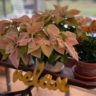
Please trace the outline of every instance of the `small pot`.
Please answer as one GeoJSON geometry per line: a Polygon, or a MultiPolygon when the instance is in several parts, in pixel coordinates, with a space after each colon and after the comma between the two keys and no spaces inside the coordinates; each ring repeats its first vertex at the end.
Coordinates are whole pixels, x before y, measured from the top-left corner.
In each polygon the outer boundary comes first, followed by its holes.
{"type": "Polygon", "coordinates": [[[46,69],[52,72],[52,73],[56,73],[61,72],[64,68],[64,64],[60,63],[62,62],[57,62],[54,66],[51,64],[47,64],[45,65],[45,69],[46,69]]]}
{"type": "Polygon", "coordinates": [[[74,72],[75,78],[76,78],[87,81],[92,81],[90,82],[95,81],[96,83],[96,63],[88,63],[81,61],[79,61],[76,66],[74,72]]]}

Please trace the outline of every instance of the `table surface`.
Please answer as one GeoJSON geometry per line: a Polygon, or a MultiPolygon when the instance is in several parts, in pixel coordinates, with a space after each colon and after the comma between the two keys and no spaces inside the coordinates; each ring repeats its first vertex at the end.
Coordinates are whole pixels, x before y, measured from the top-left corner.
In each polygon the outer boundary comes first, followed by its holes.
{"type": "MultiPolygon", "coordinates": [[[[90,88],[96,88],[96,82],[89,82],[91,83],[84,81],[79,80],[75,78],[74,77],[74,73],[73,75],[74,70],[74,66],[76,65],[73,65],[70,67],[66,66],[68,67],[64,67],[63,71],[62,71],[59,73],[55,73],[45,68],[41,75],[42,76],[44,76],[46,74],[51,74],[54,80],[55,79],[59,76],[62,78],[63,78],[67,77],[68,79],[68,84],[69,84],[81,87],[89,89],[90,88]]],[[[33,71],[35,67],[35,66],[33,63],[32,65],[28,67],[20,66],[18,68],[19,70],[26,71],[33,71]]],[[[4,67],[8,68],[17,69],[9,62],[10,63],[6,62],[0,61],[0,65],[2,66],[6,66],[4,67]]],[[[67,63],[67,65],[70,65],[70,63],[67,63]]],[[[73,60],[72,59],[73,64],[74,64],[73,60]]]]}
{"type": "MultiPolygon", "coordinates": [[[[60,90],[55,91],[49,90],[46,88],[47,89],[38,88],[38,91],[37,88],[34,88],[32,91],[33,96],[96,96],[96,90],[95,89],[93,90],[88,90],[83,88],[70,85],[70,87],[69,94],[67,95],[63,95],[65,94],[59,91],[60,90]]],[[[22,82],[18,81],[15,83],[14,84],[11,80],[12,88],[13,89],[11,90],[16,91],[25,87],[26,89],[26,87],[22,82]]],[[[11,76],[12,79],[12,75],[14,71],[12,68],[11,72],[10,76],[11,76]]]]}
{"type": "MultiPolygon", "coordinates": [[[[82,88],[70,85],[70,89],[68,94],[66,95],[66,94],[59,91],[60,90],[54,91],[46,89],[39,88],[37,89],[38,88],[33,88],[32,92],[33,96],[92,96],[96,96],[96,90],[95,89],[93,90],[89,90],[82,88]]],[[[16,91],[21,90],[25,88],[27,87],[22,83],[23,82],[18,81],[15,83],[12,82],[12,78],[11,81],[11,83],[12,91],[16,91]]],[[[6,82],[4,76],[0,76],[0,93],[3,92],[5,92],[7,90],[6,87],[6,82]]],[[[14,71],[14,69],[11,69],[10,74],[11,79],[12,77],[12,75],[14,71]]]]}
{"type": "MultiPolygon", "coordinates": [[[[63,94],[65,93],[61,93],[61,92],[57,90],[58,91],[53,91],[51,90],[38,88],[38,92],[37,93],[37,88],[34,88],[32,92],[33,92],[33,96],[54,96],[52,95],[57,96],[96,96],[96,89],[92,90],[88,90],[83,88],[70,85],[70,89],[68,94],[66,95],[63,94]]],[[[15,83],[12,82],[12,79],[11,80],[10,84],[12,87],[12,91],[16,91],[21,90],[25,88],[27,87],[22,83],[23,82],[18,81],[15,83]]],[[[6,90],[6,83],[5,78],[1,77],[0,78],[0,93],[3,92],[7,91],[6,90]]],[[[15,69],[9,69],[11,70],[10,73],[10,78],[12,78],[12,74],[13,74],[14,70],[15,69]]],[[[66,72],[65,74],[67,74],[66,72]]],[[[63,77],[62,75],[61,77],[63,77]]]]}

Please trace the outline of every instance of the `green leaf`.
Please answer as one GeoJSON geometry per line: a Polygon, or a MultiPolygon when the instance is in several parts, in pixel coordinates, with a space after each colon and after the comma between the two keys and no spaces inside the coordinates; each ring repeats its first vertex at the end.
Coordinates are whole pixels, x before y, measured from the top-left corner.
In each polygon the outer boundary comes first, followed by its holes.
{"type": "Polygon", "coordinates": [[[54,50],[48,59],[48,63],[53,65],[57,63],[55,62],[60,58],[60,54],[55,51],[54,50]]]}
{"type": "Polygon", "coordinates": [[[28,47],[26,46],[20,46],[18,49],[18,55],[19,57],[24,54],[26,53],[27,55],[27,51],[28,47]]]}
{"type": "Polygon", "coordinates": [[[30,58],[29,57],[27,54],[24,54],[20,57],[24,65],[28,65],[29,63],[30,58]]]}
{"type": "Polygon", "coordinates": [[[9,54],[5,54],[5,50],[1,49],[0,48],[0,52],[2,56],[1,55],[2,58],[0,59],[5,60],[8,58],[9,54]]]}
{"type": "Polygon", "coordinates": [[[61,55],[60,60],[63,64],[66,64],[68,60],[68,58],[66,57],[68,57],[66,53],[65,55],[61,55]]]}
{"type": "Polygon", "coordinates": [[[27,51],[28,47],[27,49],[27,46],[22,46],[18,48],[18,58],[20,58],[22,60],[23,64],[27,65],[29,62],[27,51]]]}

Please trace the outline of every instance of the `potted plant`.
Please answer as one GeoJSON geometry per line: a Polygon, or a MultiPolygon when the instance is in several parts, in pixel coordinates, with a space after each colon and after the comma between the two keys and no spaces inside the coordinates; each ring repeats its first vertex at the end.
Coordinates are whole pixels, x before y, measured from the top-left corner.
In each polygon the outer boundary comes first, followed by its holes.
{"type": "Polygon", "coordinates": [[[77,23],[75,19],[74,15],[76,15],[80,12],[79,11],[74,9],[70,10],[68,10],[67,6],[63,7],[57,6],[56,5],[54,10],[48,10],[44,12],[40,12],[36,13],[30,18],[27,16],[22,16],[22,17],[9,20],[1,20],[0,23],[0,52],[2,55],[1,61],[2,60],[9,60],[14,66],[14,67],[18,68],[19,65],[27,66],[33,63],[42,62],[42,61],[49,65],[49,64],[53,65],[59,62],[64,63],[64,62],[68,56],[66,55],[68,54],[74,58],[74,59],[78,60],[78,56],[77,53],[74,48],[74,45],[78,44],[77,40],[76,39],[76,35],[68,30],[61,30],[63,29],[59,27],[61,23],[61,25],[63,25],[67,23],[71,25],[70,26],[75,24],[77,23]]]}
{"type": "Polygon", "coordinates": [[[78,30],[78,38],[77,38],[79,43],[77,43],[79,44],[75,46],[77,53],[78,51],[79,60],[77,66],[76,64],[75,73],[75,77],[83,80],[92,82],[92,81],[96,82],[96,33],[95,35],[96,29],[96,20],[91,20],[93,19],[87,18],[79,17],[78,21],[81,25],[78,30]]]}

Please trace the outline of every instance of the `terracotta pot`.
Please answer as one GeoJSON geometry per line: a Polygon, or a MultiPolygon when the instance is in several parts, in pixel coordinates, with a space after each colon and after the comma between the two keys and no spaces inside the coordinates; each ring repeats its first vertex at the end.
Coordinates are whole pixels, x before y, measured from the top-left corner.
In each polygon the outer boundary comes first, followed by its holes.
{"type": "Polygon", "coordinates": [[[96,63],[88,63],[80,61],[79,61],[76,66],[74,71],[75,77],[76,78],[77,78],[87,81],[92,81],[90,82],[95,81],[96,83],[96,63]]]}
{"type": "Polygon", "coordinates": [[[69,58],[67,63],[64,64],[66,67],[71,68],[78,63],[77,62],[75,59],[71,58],[69,58]]]}

